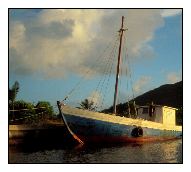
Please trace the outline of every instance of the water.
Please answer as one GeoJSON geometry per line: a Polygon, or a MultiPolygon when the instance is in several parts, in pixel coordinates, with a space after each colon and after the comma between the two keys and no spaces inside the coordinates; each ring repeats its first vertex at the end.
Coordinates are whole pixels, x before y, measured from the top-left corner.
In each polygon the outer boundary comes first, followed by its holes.
{"type": "Polygon", "coordinates": [[[151,143],[138,144],[116,145],[93,146],[77,147],[71,147],[53,148],[49,148],[29,149],[31,148],[23,149],[18,149],[14,147],[9,148],[9,163],[182,163],[182,141],[180,138],[179,140],[167,141],[151,143]]]}

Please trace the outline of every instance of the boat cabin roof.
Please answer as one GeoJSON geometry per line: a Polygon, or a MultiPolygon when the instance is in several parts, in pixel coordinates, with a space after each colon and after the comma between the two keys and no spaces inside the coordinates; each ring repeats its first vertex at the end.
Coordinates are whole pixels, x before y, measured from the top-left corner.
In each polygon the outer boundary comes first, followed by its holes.
{"type": "MultiPolygon", "coordinates": [[[[161,105],[153,105],[156,107],[161,107],[162,109],[162,107],[175,110],[179,110],[178,109],[173,107],[161,105]]],[[[149,105],[146,105],[142,106],[138,106],[138,108],[145,108],[149,107],[149,105]]]]}

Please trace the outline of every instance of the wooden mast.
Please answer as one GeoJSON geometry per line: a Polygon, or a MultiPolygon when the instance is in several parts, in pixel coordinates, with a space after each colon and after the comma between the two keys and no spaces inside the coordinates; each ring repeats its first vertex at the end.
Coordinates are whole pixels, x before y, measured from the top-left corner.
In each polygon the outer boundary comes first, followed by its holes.
{"type": "Polygon", "coordinates": [[[119,31],[120,35],[120,40],[119,49],[118,58],[117,71],[116,76],[115,89],[114,98],[113,109],[113,113],[116,114],[116,107],[117,101],[118,91],[118,87],[119,73],[120,68],[121,54],[121,50],[122,44],[123,32],[126,30],[123,28],[124,20],[124,16],[122,16],[122,20],[121,27],[119,31]]]}

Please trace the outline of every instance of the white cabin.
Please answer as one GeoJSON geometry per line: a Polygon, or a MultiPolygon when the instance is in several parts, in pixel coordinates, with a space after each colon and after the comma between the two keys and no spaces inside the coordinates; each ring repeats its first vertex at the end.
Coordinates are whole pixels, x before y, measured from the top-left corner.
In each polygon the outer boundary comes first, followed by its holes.
{"type": "Polygon", "coordinates": [[[149,106],[139,106],[141,107],[137,108],[137,112],[138,116],[136,117],[143,119],[156,122],[161,123],[165,125],[175,126],[176,124],[176,110],[178,109],[166,106],[156,105],[154,107],[153,113],[151,116],[149,113],[149,106]]]}

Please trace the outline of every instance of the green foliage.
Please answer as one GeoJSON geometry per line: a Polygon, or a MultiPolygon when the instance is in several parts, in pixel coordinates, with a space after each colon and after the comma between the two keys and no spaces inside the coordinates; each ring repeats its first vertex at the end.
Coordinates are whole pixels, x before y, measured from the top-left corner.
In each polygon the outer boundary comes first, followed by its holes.
{"type": "Polygon", "coordinates": [[[53,118],[53,108],[48,101],[39,101],[36,105],[36,106],[29,102],[26,102],[22,100],[19,101],[15,101],[14,104],[14,108],[12,103],[9,104],[9,109],[11,110],[15,109],[14,110],[9,112],[9,122],[12,124],[27,124],[36,125],[40,124],[45,123],[47,119],[49,119],[53,118]]]}
{"type": "Polygon", "coordinates": [[[22,100],[18,100],[20,101],[15,101],[14,104],[14,106],[11,102],[9,105],[9,110],[13,110],[15,111],[10,111],[9,114],[9,121],[12,121],[17,123],[19,122],[21,123],[27,119],[27,116],[30,116],[35,114],[35,112],[34,105],[32,103],[26,102],[22,100]],[[15,119],[21,119],[23,119],[19,121],[17,120],[15,122],[15,119]]]}
{"type": "Polygon", "coordinates": [[[87,99],[86,99],[80,103],[81,108],[84,109],[91,110],[95,110],[94,103],[94,102],[87,99]]]}
{"type": "Polygon", "coordinates": [[[36,110],[38,114],[40,112],[46,112],[44,113],[48,116],[52,116],[53,114],[53,108],[49,102],[47,101],[39,101],[36,106],[36,108],[39,108],[36,110]]]}
{"type": "Polygon", "coordinates": [[[24,100],[15,101],[16,99],[16,97],[19,91],[19,83],[17,80],[13,85],[11,89],[9,87],[9,123],[14,124],[24,124],[28,123],[32,124],[36,124],[40,122],[44,121],[47,119],[53,118],[53,108],[48,101],[39,101],[35,107],[32,103],[23,101],[24,100]]]}
{"type": "Polygon", "coordinates": [[[32,103],[23,101],[24,100],[18,100],[20,101],[15,101],[14,105],[14,109],[16,110],[19,109],[17,110],[22,109],[28,109],[32,111],[30,112],[36,112],[33,110],[34,106],[32,103]]]}
{"type": "Polygon", "coordinates": [[[13,103],[15,101],[17,94],[19,91],[19,83],[17,80],[13,85],[11,89],[9,87],[9,102],[13,103]]]}

